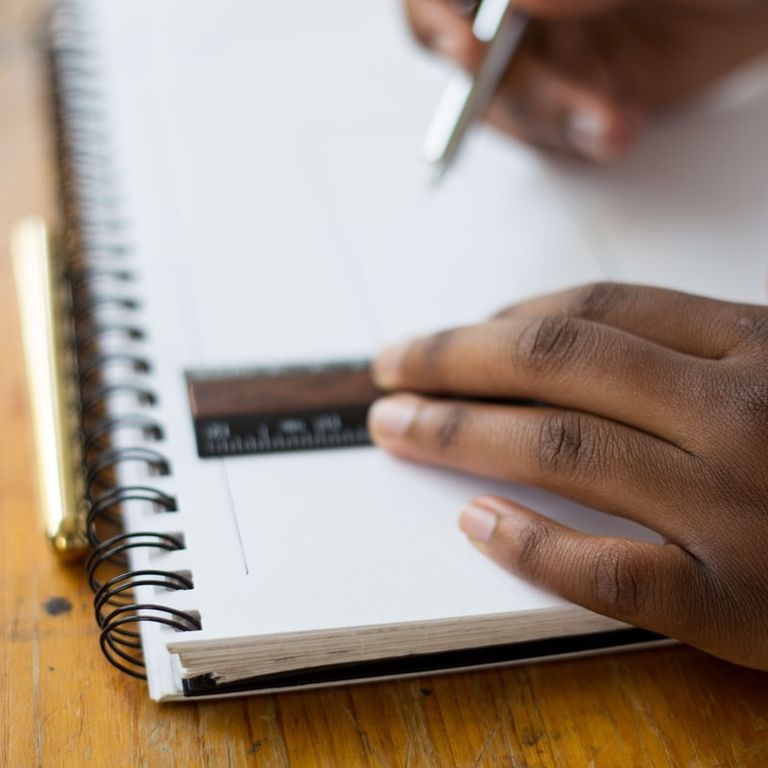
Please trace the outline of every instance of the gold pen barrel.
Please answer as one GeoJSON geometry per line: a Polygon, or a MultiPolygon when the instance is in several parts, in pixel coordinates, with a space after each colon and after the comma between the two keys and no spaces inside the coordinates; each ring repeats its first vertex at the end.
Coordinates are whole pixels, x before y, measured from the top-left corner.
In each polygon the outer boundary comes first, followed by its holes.
{"type": "Polygon", "coordinates": [[[86,513],[81,448],[78,437],[77,396],[75,385],[72,323],[63,282],[45,223],[39,218],[31,217],[19,222],[12,235],[12,247],[27,373],[34,427],[40,501],[45,517],[46,534],[54,550],[63,560],[80,559],[88,550],[85,519],[86,513]]]}

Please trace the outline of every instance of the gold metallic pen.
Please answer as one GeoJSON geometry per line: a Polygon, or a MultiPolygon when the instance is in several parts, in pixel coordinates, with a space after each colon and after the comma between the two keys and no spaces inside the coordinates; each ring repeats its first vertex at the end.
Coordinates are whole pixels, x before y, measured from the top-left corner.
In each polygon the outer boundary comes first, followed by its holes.
{"type": "Polygon", "coordinates": [[[80,559],[88,549],[85,521],[86,514],[81,449],[78,437],[75,386],[72,322],[66,311],[65,285],[60,279],[60,272],[45,223],[39,218],[31,217],[19,222],[12,235],[12,248],[34,429],[38,472],[39,499],[45,516],[46,534],[54,550],[64,560],[80,559]]]}

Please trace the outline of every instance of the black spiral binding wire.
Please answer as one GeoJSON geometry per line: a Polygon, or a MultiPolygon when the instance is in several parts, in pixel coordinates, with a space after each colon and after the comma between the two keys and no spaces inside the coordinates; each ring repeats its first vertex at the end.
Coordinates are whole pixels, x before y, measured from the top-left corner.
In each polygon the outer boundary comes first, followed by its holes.
{"type": "Polygon", "coordinates": [[[134,274],[110,158],[103,104],[95,58],[88,42],[87,15],[78,0],[63,0],[57,3],[50,20],[50,44],[53,93],[58,127],[57,138],[64,219],[65,280],[71,295],[77,364],[77,382],[88,512],[87,529],[92,550],[86,564],[89,583],[95,594],[94,609],[100,632],[100,646],[110,663],[133,677],[146,679],[138,627],[146,621],[181,631],[200,630],[202,625],[196,615],[157,603],[136,603],[135,590],[141,587],[175,591],[194,588],[190,574],[154,569],[129,570],[129,552],[142,549],[161,553],[185,549],[182,536],[153,532],[123,532],[120,511],[123,504],[139,501],[151,503],[159,513],[176,511],[176,499],[151,486],[119,486],[116,480],[117,467],[130,462],[143,463],[153,475],[169,475],[171,462],[153,447],[115,447],[111,441],[121,429],[139,430],[145,442],[163,440],[163,427],[145,411],[157,402],[151,386],[152,365],[142,352],[141,302],[133,293],[134,274]],[[108,407],[116,395],[129,395],[145,408],[118,413],[108,407]],[[104,322],[100,316],[105,308],[116,308],[126,320],[104,322]],[[119,381],[106,373],[115,367],[130,372],[130,379],[119,381]],[[120,352],[110,352],[107,341],[116,337],[124,340],[120,352]]]}

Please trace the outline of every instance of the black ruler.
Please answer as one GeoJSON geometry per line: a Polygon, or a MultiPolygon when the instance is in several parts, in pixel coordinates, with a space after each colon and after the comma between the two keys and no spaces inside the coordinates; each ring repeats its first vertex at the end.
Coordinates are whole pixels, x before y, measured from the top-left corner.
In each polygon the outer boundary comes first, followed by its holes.
{"type": "Polygon", "coordinates": [[[208,458],[295,451],[338,449],[371,445],[366,424],[369,407],[380,394],[370,378],[369,363],[362,362],[250,369],[228,373],[187,373],[187,379],[199,457],[208,458]]]}

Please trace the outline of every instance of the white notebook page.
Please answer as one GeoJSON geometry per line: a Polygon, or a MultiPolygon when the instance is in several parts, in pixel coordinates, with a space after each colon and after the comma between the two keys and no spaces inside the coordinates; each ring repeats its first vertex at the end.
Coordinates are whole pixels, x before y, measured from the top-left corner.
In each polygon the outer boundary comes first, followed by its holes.
{"type": "MultiPolygon", "coordinates": [[[[462,503],[478,493],[504,492],[577,527],[616,535],[647,536],[640,528],[539,492],[399,463],[374,448],[203,461],[196,457],[183,370],[368,356],[384,342],[451,324],[475,321],[515,299],[607,276],[600,263],[613,265],[635,240],[584,225],[587,207],[609,205],[596,180],[594,189],[482,129],[473,136],[459,165],[438,191],[421,184],[419,145],[445,80],[445,70],[410,43],[395,1],[337,2],[190,4],[176,0],[113,0],[93,6],[102,50],[114,147],[143,279],[148,323],[173,476],[163,481],[180,502],[178,514],[161,516],[142,509],[131,510],[131,527],[184,531],[189,550],[166,557],[160,565],[189,569],[196,589],[162,598],[172,604],[201,611],[204,632],[172,637],[178,645],[205,639],[534,610],[560,604],[557,599],[509,577],[475,552],[455,526],[462,503]]],[[[653,282],[680,280],[660,267],[653,282]]],[[[627,183],[618,180],[613,191],[618,200],[627,183]]]]}

